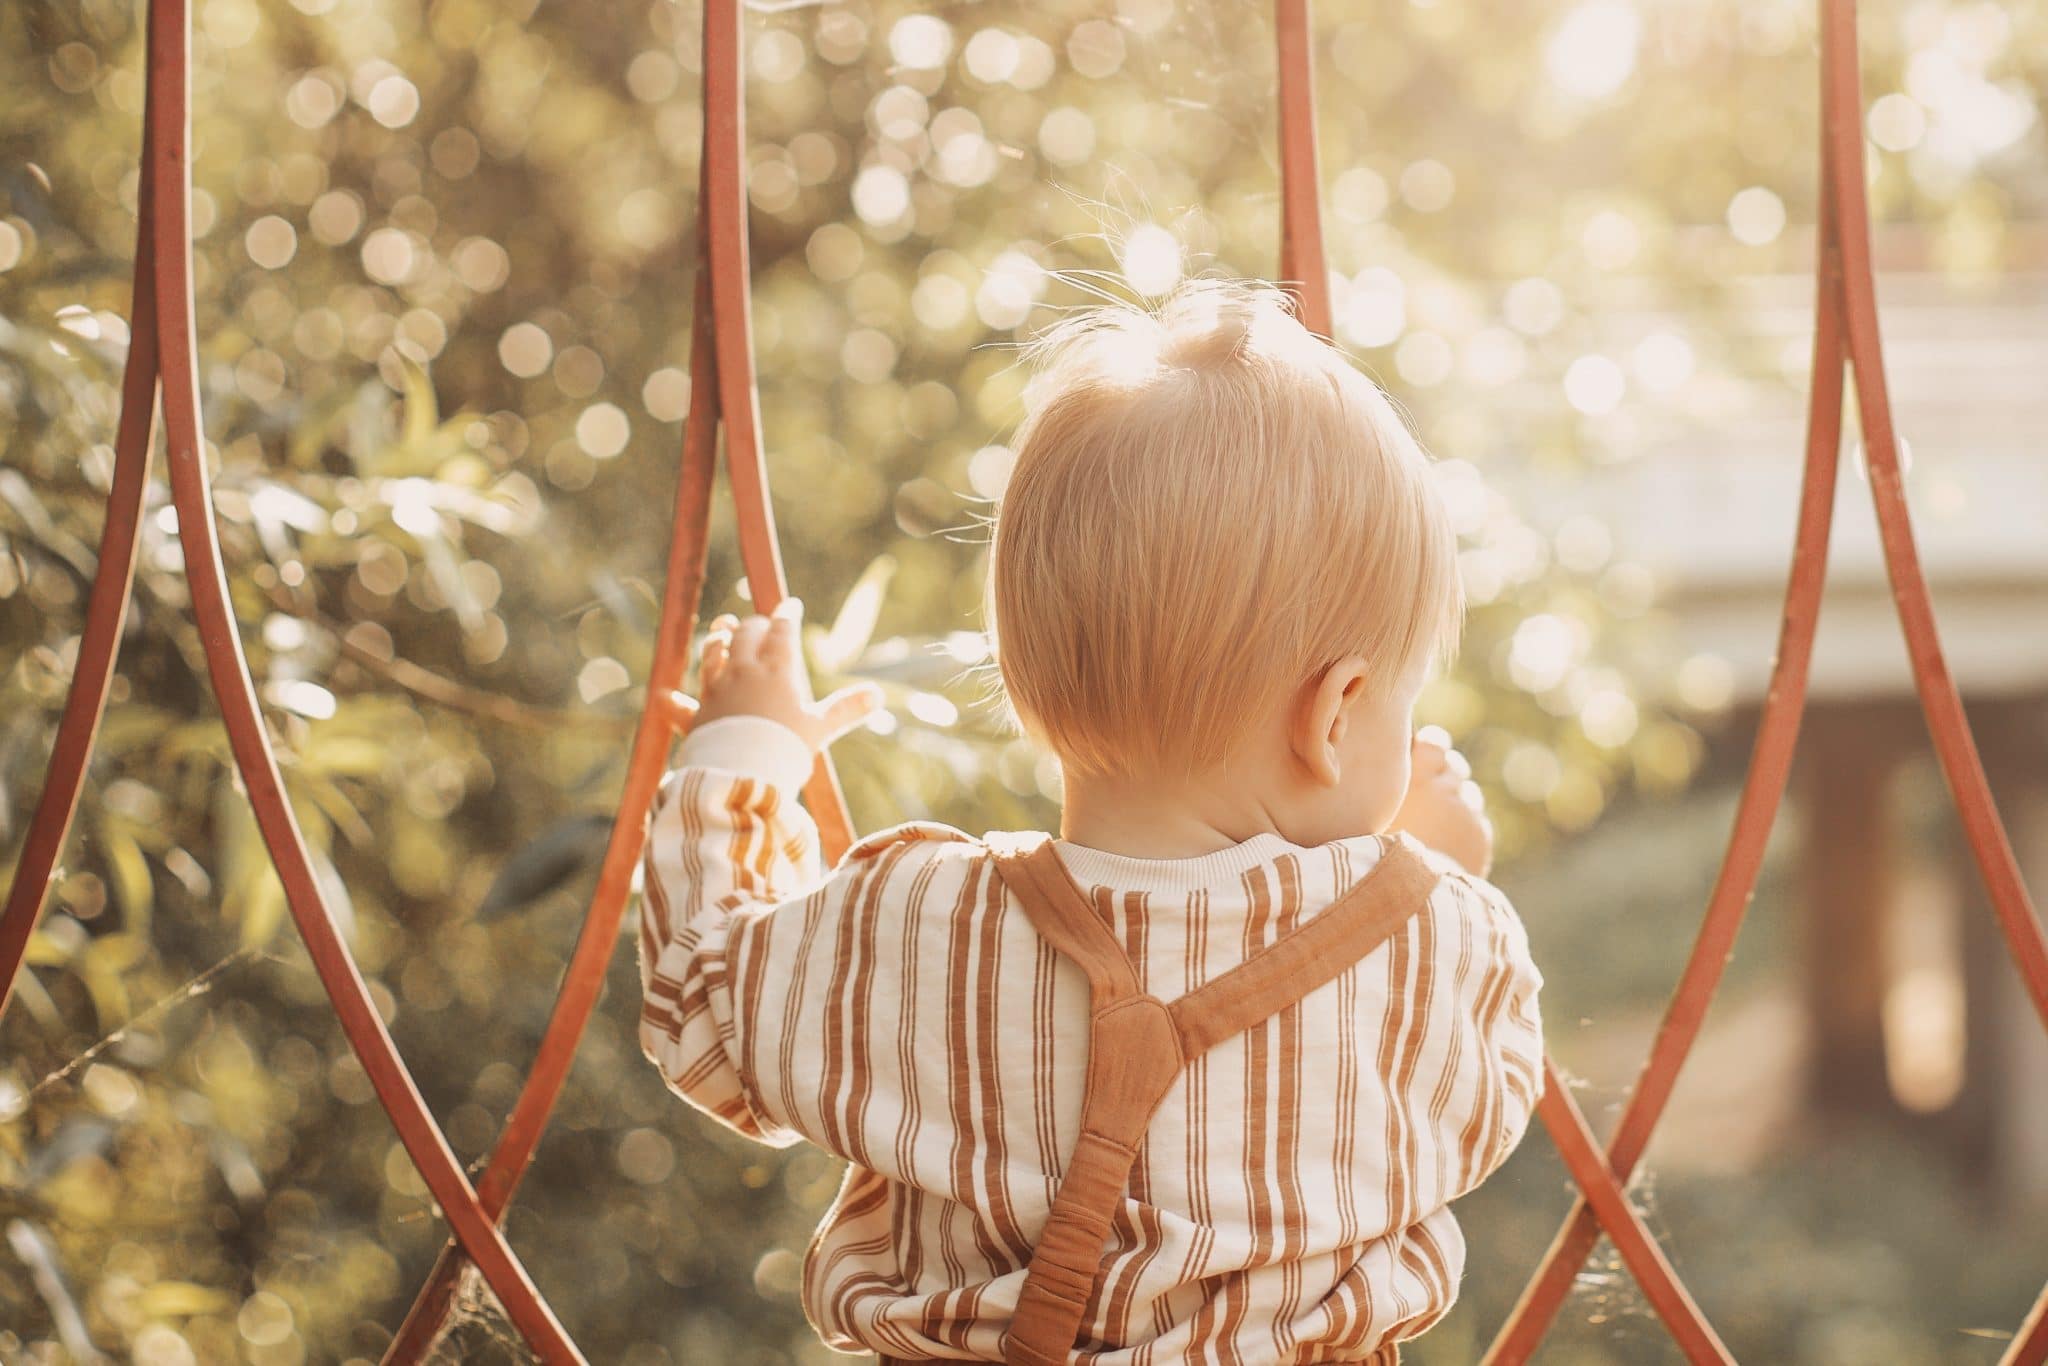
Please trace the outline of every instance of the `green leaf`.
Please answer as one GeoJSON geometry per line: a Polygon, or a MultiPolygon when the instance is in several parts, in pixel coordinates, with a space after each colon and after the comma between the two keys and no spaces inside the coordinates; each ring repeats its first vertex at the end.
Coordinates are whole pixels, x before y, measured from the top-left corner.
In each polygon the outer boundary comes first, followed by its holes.
{"type": "Polygon", "coordinates": [[[102,822],[102,835],[108,865],[116,896],[123,910],[125,924],[130,932],[139,936],[147,936],[153,909],[154,886],[147,859],[140,845],[119,820],[109,819],[102,822]]]}
{"type": "Polygon", "coordinates": [[[409,357],[403,360],[402,396],[403,420],[400,441],[407,446],[424,446],[434,435],[439,424],[438,402],[429,376],[424,368],[409,357]]]}
{"type": "Polygon", "coordinates": [[[274,868],[267,864],[250,878],[239,896],[233,898],[231,915],[240,919],[239,942],[245,948],[266,945],[275,935],[285,916],[287,904],[281,882],[274,868]]]}
{"type": "Polygon", "coordinates": [[[173,727],[163,737],[163,750],[166,758],[174,759],[210,755],[216,758],[224,765],[232,763],[232,751],[223,725],[216,718],[187,722],[173,727]]]}
{"type": "Polygon", "coordinates": [[[152,1318],[226,1314],[232,1311],[238,1302],[236,1296],[222,1289],[185,1281],[156,1281],[144,1287],[137,1297],[136,1305],[144,1316],[152,1318]]]}
{"type": "Polygon", "coordinates": [[[368,778],[382,774],[390,756],[385,745],[368,736],[333,733],[332,727],[314,728],[299,747],[298,773],[308,775],[336,775],[368,778]]]}
{"type": "Polygon", "coordinates": [[[117,932],[92,939],[84,951],[83,960],[89,969],[116,973],[125,972],[144,960],[149,955],[150,943],[146,937],[132,932],[117,932]]]}
{"type": "Polygon", "coordinates": [[[319,777],[308,777],[302,769],[294,772],[296,787],[306,801],[312,803],[350,844],[357,847],[366,847],[374,841],[374,830],[342,789],[335,783],[319,777]]]}
{"type": "Polygon", "coordinates": [[[96,957],[95,950],[99,941],[94,941],[94,948],[89,948],[78,963],[78,973],[93,1001],[97,1018],[102,1029],[113,1029],[127,1022],[132,1012],[131,1000],[126,981],[117,963],[119,954],[107,959],[96,957]]]}
{"type": "Polygon", "coordinates": [[[897,568],[894,556],[883,554],[870,561],[847,594],[833,623],[813,644],[813,654],[820,667],[831,672],[840,672],[865,650],[877,626],[888,588],[897,568]]]}
{"type": "Polygon", "coordinates": [[[96,756],[102,759],[116,757],[142,747],[161,743],[171,734],[194,727],[208,728],[225,743],[224,733],[217,721],[191,722],[174,727],[171,714],[146,704],[131,702],[109,708],[97,734],[96,756]]]}
{"type": "Polygon", "coordinates": [[[30,933],[24,952],[24,962],[31,967],[56,967],[68,964],[73,956],[73,946],[39,929],[30,933]]]}

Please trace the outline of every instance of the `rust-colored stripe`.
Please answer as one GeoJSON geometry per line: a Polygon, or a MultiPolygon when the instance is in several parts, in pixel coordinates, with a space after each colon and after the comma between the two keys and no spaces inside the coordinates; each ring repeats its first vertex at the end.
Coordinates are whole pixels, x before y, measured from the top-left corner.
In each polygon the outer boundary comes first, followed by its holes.
{"type": "Polygon", "coordinates": [[[863,872],[859,894],[849,891],[840,909],[833,960],[825,991],[824,1065],[821,1070],[819,1109],[828,1146],[864,1168],[873,1166],[860,1119],[872,1089],[872,1068],[868,1055],[871,1000],[875,977],[875,928],[880,918],[880,900],[895,868],[911,845],[900,843],[891,846],[863,872]]]}
{"type": "Polygon", "coordinates": [[[1003,1095],[1003,1071],[998,1054],[998,1031],[1003,1000],[1001,987],[1002,955],[1002,912],[1007,891],[1000,877],[990,876],[986,882],[982,911],[984,926],[975,975],[976,1061],[981,1080],[981,1114],[983,1130],[983,1183],[986,1191],[989,1221],[1010,1257],[1012,1266],[1022,1267],[1031,1259],[1032,1245],[1017,1222],[1008,1187],[1009,1175],[1007,1117],[1003,1095]]]}
{"type": "MultiPolygon", "coordinates": [[[[1184,1070],[1188,1099],[1188,1116],[1185,1177],[1190,1193],[1190,1219],[1198,1226],[1176,1281],[1182,1285],[1203,1278],[1215,1239],[1209,1187],[1210,1168],[1206,1138],[1209,1127],[1208,1076],[1210,1061],[1206,1054],[1197,1057],[1184,1070]]],[[[1197,890],[1188,897],[1187,945],[1183,961],[1183,994],[1198,988],[1207,978],[1208,939],[1211,915],[1207,890],[1197,890]]],[[[1214,1305],[1211,1299],[1194,1315],[1190,1327],[1189,1354],[1206,1352],[1214,1326],[1214,1305]]]]}
{"type": "MultiPolygon", "coordinates": [[[[1444,1064],[1430,1107],[1430,1132],[1441,1133],[1450,1102],[1458,1095],[1468,1031],[1464,1027],[1465,1022],[1454,1013],[1449,1034],[1444,1064]]],[[[1458,955],[1453,971],[1450,998],[1455,1008],[1463,1003],[1474,955],[1473,935],[1469,916],[1458,917],[1458,955]]],[[[1434,1146],[1435,1194],[1445,1199],[1466,1180],[1467,1172],[1462,1165],[1462,1143],[1460,1168],[1451,1170],[1449,1146],[1438,1144],[1434,1146]]],[[[1475,1062],[1478,1085],[1475,1094],[1483,1096],[1485,1075],[1492,1058],[1482,1038],[1475,1062]]],[[[1482,979],[1482,995],[1486,985],[1482,979]]]]}
{"type": "MultiPolygon", "coordinates": [[[[1271,1067],[1273,1020],[1269,1016],[1244,1032],[1242,1144],[1242,1172],[1251,1221],[1249,1258],[1254,1265],[1263,1263],[1271,1256],[1273,1244],[1272,1172],[1271,1067]]],[[[1268,944],[1274,912],[1273,889],[1267,868],[1250,869],[1242,878],[1248,907],[1243,927],[1239,962],[1246,961],[1268,944]]],[[[1227,1364],[1242,1362],[1239,1340],[1249,1312],[1249,1287],[1241,1273],[1226,1277],[1216,1294],[1221,1316],[1218,1346],[1219,1360],[1227,1364]]]]}
{"type": "MultiPolygon", "coordinates": [[[[1487,923],[1487,967],[1475,1015],[1482,1068],[1490,1067],[1499,1053],[1498,1026],[1513,973],[1505,935],[1489,915],[1487,923]]],[[[1475,1179],[1497,1153],[1502,1127],[1502,1104],[1497,1088],[1488,1085],[1482,1072],[1472,1115],[1460,1136],[1460,1162],[1470,1179],[1475,1179]]],[[[1465,888],[1457,888],[1456,895],[1471,896],[1465,888]]]]}
{"type": "MultiPolygon", "coordinates": [[[[1271,1254],[1281,1262],[1281,1293],[1273,1318],[1273,1348],[1282,1358],[1291,1352],[1293,1333],[1292,1323],[1299,1306],[1301,1268],[1296,1262],[1307,1239],[1307,1216],[1301,1169],[1301,1120],[1303,1076],[1303,1007],[1298,999],[1278,1014],[1277,1123],[1275,1142],[1279,1196],[1279,1241],[1271,1254]]],[[[1275,935],[1285,936],[1300,927],[1304,913],[1303,879],[1299,861],[1291,854],[1276,860],[1275,871],[1281,897],[1275,935]]]]}
{"type": "Polygon", "coordinates": [[[1001,1250],[989,1237],[983,1221],[973,1204],[975,1196],[974,1162],[979,1145],[988,1141],[976,1132],[974,1039],[970,1037],[977,935],[996,933],[991,916],[980,909],[1003,893],[992,860],[983,860],[963,882],[962,894],[951,922],[947,984],[946,1053],[950,1112],[954,1137],[951,1158],[952,1199],[959,1203],[959,1214],[968,1222],[981,1263],[973,1276],[955,1278],[979,1283],[1008,1269],[1001,1250]]]}
{"type": "Polygon", "coordinates": [[[1415,1081],[1421,1055],[1429,1033],[1434,1000],[1436,939],[1434,914],[1427,911],[1410,919],[1416,944],[1414,959],[1415,975],[1407,1012],[1413,1023],[1394,1081],[1394,1091],[1401,1098],[1403,1122],[1402,1144],[1396,1148],[1394,1164],[1402,1173],[1404,1201],[1399,1223],[1411,1223],[1419,1214],[1419,1195],[1411,1175],[1419,1167],[1420,1126],[1414,1123],[1415,1081]]]}
{"type": "MultiPolygon", "coordinates": [[[[908,1179],[915,1174],[916,1141],[923,1124],[922,1097],[917,1077],[919,1006],[920,931],[927,899],[941,863],[928,858],[912,881],[903,915],[903,938],[898,968],[899,1016],[896,1034],[896,1070],[904,1107],[898,1125],[894,1149],[896,1168],[908,1179]]],[[[904,1276],[913,1290],[921,1285],[923,1273],[923,1193],[914,1180],[907,1180],[900,1210],[902,1231],[899,1247],[904,1276]]]]}
{"type": "MultiPolygon", "coordinates": [[[[807,1113],[801,1106],[795,1084],[800,1015],[815,941],[828,916],[830,898],[836,893],[828,887],[821,887],[805,899],[803,923],[792,962],[782,1015],[778,1051],[777,1084],[785,1114],[798,1126],[807,1123],[807,1113]]],[[[863,865],[856,877],[864,876],[867,868],[863,865]]]]}
{"type": "MultiPolygon", "coordinates": [[[[1359,1059],[1363,1045],[1358,1032],[1360,983],[1364,973],[1363,964],[1355,964],[1339,977],[1339,1022],[1337,1060],[1335,1158],[1334,1184],[1336,1192],[1340,1247],[1351,1247],[1359,1238],[1356,1195],[1357,1125],[1360,1079],[1359,1059]]],[[[1332,845],[1333,896],[1342,896],[1355,882],[1348,848],[1341,844],[1332,845]]]]}

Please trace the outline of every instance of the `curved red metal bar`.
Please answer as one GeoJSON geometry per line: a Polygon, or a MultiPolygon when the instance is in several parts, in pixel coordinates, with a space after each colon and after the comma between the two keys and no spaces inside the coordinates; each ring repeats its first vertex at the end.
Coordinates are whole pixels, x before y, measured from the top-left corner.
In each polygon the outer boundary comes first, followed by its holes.
{"type": "MultiPolygon", "coordinates": [[[[1848,354],[1854,371],[1870,483],[1887,570],[1923,712],[1962,824],[2014,960],[2044,1026],[2048,1028],[2048,946],[1993,799],[1967,717],[1941,647],[1935,617],[1910,522],[1880,345],[1861,148],[1859,71],[1853,61],[1837,60],[1829,88],[1843,115],[1823,125],[1835,160],[1833,193],[1841,221],[1848,354]]],[[[1840,56],[1856,51],[1854,0],[1828,0],[1823,12],[1823,44],[1840,56]]]]}
{"type": "MultiPolygon", "coordinates": [[[[1640,1160],[1711,1004],[1751,898],[1787,783],[1805,710],[1811,660],[1825,578],[1839,460],[1844,358],[1840,317],[1841,259],[1831,200],[1822,195],[1815,330],[1802,490],[1779,638],[1753,750],[1726,851],[1693,949],[1608,1148],[1608,1163],[1624,1183],[1640,1160]]],[[[1600,1237],[1602,1222],[1583,1197],[1575,1206],[1486,1356],[1488,1364],[1527,1361],[1563,1304],[1578,1271],[1600,1237]]],[[[1828,180],[1824,147],[1822,181],[1828,180]]]]}
{"type": "MultiPolygon", "coordinates": [[[[718,359],[718,384],[726,441],[727,468],[737,517],[742,557],[755,609],[769,612],[788,595],[769,494],[752,348],[750,256],[747,233],[746,158],[740,0],[707,0],[704,7],[703,68],[705,198],[699,209],[708,235],[718,359]]],[[[829,752],[821,750],[804,793],[827,863],[836,862],[853,842],[852,826],[829,752]]]]}
{"type": "Polygon", "coordinates": [[[1707,1323],[1629,1201],[1556,1067],[1546,1059],[1544,1091],[1538,1108],[1568,1170],[1620,1254],[1689,1361],[1732,1366],[1733,1358],[1707,1323]]]}
{"type": "Polygon", "coordinates": [[[2000,1359],[2000,1366],[2038,1366],[2048,1358],[2048,1289],[2044,1289],[2007,1351],[2000,1359]]]}
{"type": "MultiPolygon", "coordinates": [[[[156,284],[149,246],[155,233],[153,198],[146,178],[139,187],[136,255],[132,273],[131,340],[124,367],[114,470],[80,645],[52,749],[45,784],[29,826],[0,921],[0,1013],[4,1011],[54,876],[73,818],[113,676],[137,561],[138,535],[153,441],[158,373],[155,331],[156,284]]],[[[155,121],[145,112],[142,155],[148,160],[156,143],[155,121]]]]}
{"type": "MultiPolygon", "coordinates": [[[[1941,648],[1937,624],[1911,526],[1882,359],[1861,152],[1860,92],[1854,0],[1826,0],[1822,14],[1822,52],[1835,54],[1825,88],[1844,117],[1824,121],[1823,134],[1832,153],[1832,193],[1840,218],[1845,278],[1844,307],[1848,353],[1854,369],[1869,480],[1889,579],[1920,702],[1943,773],[2010,953],[2044,1028],[2048,1028],[2048,944],[1996,807],[1965,710],[1941,648]]],[[[2003,1359],[2005,1366],[2037,1366],[2048,1357],[2048,1286],[2044,1289],[2003,1359]]]]}
{"type": "Polygon", "coordinates": [[[494,1289],[520,1306],[514,1320],[549,1361],[581,1361],[507,1247],[460,1206],[475,1200],[403,1068],[319,897],[260,720],[226,599],[225,576],[214,540],[201,446],[189,272],[188,16],[181,0],[155,0],[150,9],[146,103],[129,355],[125,364],[115,470],[83,636],[46,783],[0,923],[0,1005],[14,981],[72,818],[109,685],[131,588],[160,377],[163,383],[174,494],[201,633],[238,761],[303,930],[310,912],[319,923],[307,932],[308,945],[352,1043],[416,1162],[427,1147],[422,1173],[467,1239],[481,1245],[494,1289]]]}
{"type": "MultiPolygon", "coordinates": [[[[705,574],[719,412],[709,265],[700,233],[691,350],[691,403],[686,423],[661,616],[644,702],[597,885],[534,1064],[478,1184],[479,1199],[491,1218],[501,1218],[527,1168],[572,1065],[576,1049],[600,994],[646,836],[646,815],[662,777],[673,733],[663,705],[667,692],[681,685],[696,625],[705,574]]],[[[466,1260],[452,1240],[445,1248],[383,1359],[387,1366],[401,1366],[423,1360],[441,1331],[466,1260]]]]}
{"type": "MultiPolygon", "coordinates": [[[[2048,955],[1994,808],[1952,681],[1942,661],[1932,614],[1908,524],[1879,352],[1864,189],[1859,65],[1854,0],[1824,0],[1821,42],[1822,122],[1820,256],[1806,478],[1779,652],[1733,834],[1697,944],[1609,1149],[1610,1169],[1625,1181],[1639,1160],[1702,1022],[1751,893],[1796,745],[1822,585],[1839,447],[1845,362],[1853,365],[1886,555],[1922,701],[1953,792],[2016,960],[2036,1004],[2048,1020],[2048,955]]],[[[1487,1355],[1488,1363],[1524,1362],[1544,1335],[1607,1219],[1582,1197],[1487,1355]]],[[[2048,1354],[2048,1290],[2005,1359],[2008,1366],[2037,1366],[2048,1354]]]]}
{"type": "MultiPolygon", "coordinates": [[[[226,593],[202,451],[190,291],[187,0],[153,0],[133,320],[113,485],[77,667],[53,748],[51,768],[0,923],[0,1006],[11,987],[69,827],[109,684],[130,589],[158,378],[162,380],[173,492],[207,662],[235,755],[309,953],[367,1076],[456,1233],[385,1359],[417,1361],[438,1332],[463,1263],[476,1264],[529,1344],[547,1361],[582,1361],[496,1227],[531,1159],[600,990],[644,838],[644,813],[665,764],[670,725],[662,694],[680,683],[701,597],[717,428],[724,421],[744,561],[759,608],[770,609],[787,594],[768,495],[751,350],[738,0],[711,0],[705,11],[705,131],[691,400],[660,629],[644,707],[598,885],[535,1063],[477,1190],[472,1190],[405,1068],[321,899],[262,722],[226,593]]],[[[1523,1362],[1536,1347],[1603,1227],[1691,1361],[1730,1360],[1626,1199],[1625,1189],[1702,1023],[1746,907],[1784,790],[1803,712],[1838,463],[1843,365],[1853,363],[1882,541],[1923,709],[1994,907],[2031,998],[2048,1023],[2048,949],[1997,814],[1939,639],[1910,526],[1883,376],[1862,176],[1854,0],[1823,0],[1821,251],[1805,477],[1778,655],[1731,840],[1694,949],[1605,1157],[1551,1064],[1540,1112],[1583,1195],[1488,1355],[1488,1362],[1523,1362]]],[[[1281,268],[1310,328],[1328,336],[1331,318],[1317,184],[1311,28],[1306,0],[1277,0],[1283,218],[1281,268]]],[[[822,759],[806,791],[829,857],[842,853],[852,834],[829,762],[822,759]]],[[[2004,1366],[2039,1366],[2048,1356],[2048,1291],[2042,1294],[2004,1358],[2004,1366]]]]}
{"type": "MultiPolygon", "coordinates": [[[[723,425],[744,566],[757,608],[770,611],[787,593],[769,497],[753,366],[744,176],[744,97],[740,45],[740,5],[713,0],[704,13],[704,143],[700,167],[698,244],[691,355],[692,384],[661,620],[644,704],[597,887],[535,1062],[478,1186],[482,1205],[493,1219],[501,1216],[531,1160],[600,992],[645,838],[645,815],[663,773],[673,729],[664,694],[681,685],[701,604],[718,433],[723,425]]],[[[441,1330],[463,1267],[462,1251],[452,1242],[444,1250],[383,1360],[390,1366],[421,1361],[441,1330]]],[[[823,755],[805,792],[828,859],[836,860],[851,843],[851,826],[829,760],[823,755]]]]}
{"type": "Polygon", "coordinates": [[[1319,336],[1330,337],[1334,329],[1320,206],[1312,25],[1308,0],[1277,0],[1275,10],[1277,50],[1282,223],[1280,274],[1283,286],[1296,297],[1303,324],[1319,336]]]}
{"type": "Polygon", "coordinates": [[[529,1345],[550,1363],[584,1361],[478,1199],[402,1061],[322,897],[267,735],[229,601],[227,580],[217,541],[201,430],[189,242],[189,17],[187,0],[155,0],[150,9],[150,113],[156,141],[146,169],[154,204],[152,253],[157,289],[157,333],[170,478],[194,612],[230,745],[291,912],[344,1032],[406,1149],[472,1259],[529,1345]]]}

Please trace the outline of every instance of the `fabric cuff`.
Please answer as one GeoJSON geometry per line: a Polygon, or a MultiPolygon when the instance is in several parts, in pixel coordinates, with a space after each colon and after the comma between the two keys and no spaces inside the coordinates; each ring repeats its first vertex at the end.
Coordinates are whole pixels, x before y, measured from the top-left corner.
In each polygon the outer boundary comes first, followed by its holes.
{"type": "Polygon", "coordinates": [[[714,768],[792,790],[799,789],[812,773],[813,759],[809,745],[790,728],[772,719],[751,715],[735,715],[716,719],[691,729],[684,738],[678,757],[679,766],[714,768]]]}

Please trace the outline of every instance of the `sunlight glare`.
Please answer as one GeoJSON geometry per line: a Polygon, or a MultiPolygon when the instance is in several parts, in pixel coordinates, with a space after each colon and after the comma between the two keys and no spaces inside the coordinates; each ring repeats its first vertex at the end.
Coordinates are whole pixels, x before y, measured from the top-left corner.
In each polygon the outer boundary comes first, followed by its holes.
{"type": "Polygon", "coordinates": [[[1145,224],[1134,229],[1122,244],[1119,263],[1120,270],[1133,290],[1150,297],[1162,296],[1170,292],[1183,278],[1184,260],[1181,244],[1169,231],[1155,224],[1145,224]]]}
{"type": "Polygon", "coordinates": [[[1633,8],[1619,0],[1588,0],[1571,11],[1555,30],[1545,50],[1545,66],[1552,82],[1567,93],[1588,99],[1600,99],[1617,91],[1635,70],[1641,23],[1633,8]]]}

